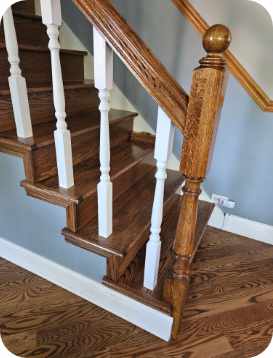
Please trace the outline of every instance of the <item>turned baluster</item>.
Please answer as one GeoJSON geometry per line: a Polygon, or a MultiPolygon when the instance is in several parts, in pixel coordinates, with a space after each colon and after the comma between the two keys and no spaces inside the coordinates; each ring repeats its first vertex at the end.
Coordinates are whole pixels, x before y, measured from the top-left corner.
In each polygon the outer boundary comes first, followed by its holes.
{"type": "Polygon", "coordinates": [[[59,183],[60,187],[68,189],[74,185],[72,152],[71,137],[70,132],[67,128],[65,106],[65,98],[60,57],[59,28],[62,23],[61,7],[60,0],[41,0],[42,21],[47,27],[47,32],[49,39],[49,47],[51,58],[53,92],[53,98],[55,110],[55,115],[57,120],[56,127],[54,134],[56,153],[57,164],[59,183]]]}
{"type": "Polygon", "coordinates": [[[94,39],[94,70],[95,86],[99,92],[100,104],[99,108],[101,117],[100,120],[100,168],[101,174],[100,181],[97,187],[98,197],[98,230],[101,237],[107,238],[112,234],[113,194],[112,184],[110,178],[110,144],[109,121],[110,99],[110,94],[113,84],[113,52],[106,42],[104,38],[94,27],[93,35],[94,39]]]}
{"type": "Polygon", "coordinates": [[[161,248],[160,234],[163,215],[164,189],[167,176],[166,170],[167,164],[172,148],[175,128],[168,116],[164,113],[159,106],[158,112],[157,129],[156,135],[155,150],[154,158],[157,160],[156,184],[152,212],[150,237],[146,247],[145,269],[144,274],[144,287],[153,290],[157,283],[159,265],[161,248]]]}
{"type": "Polygon", "coordinates": [[[4,31],[5,37],[5,42],[8,55],[8,60],[10,64],[10,76],[8,80],[13,108],[15,122],[16,126],[17,136],[21,138],[27,138],[33,136],[31,119],[29,105],[26,81],[22,75],[21,70],[19,65],[20,61],[19,54],[17,38],[15,29],[13,15],[10,7],[3,16],[4,31]]]}
{"type": "Polygon", "coordinates": [[[173,338],[177,337],[183,312],[183,308],[187,294],[190,277],[190,266],[199,243],[195,239],[199,195],[201,191],[200,187],[206,175],[209,164],[220,111],[223,102],[225,77],[225,61],[222,55],[228,47],[230,43],[231,36],[229,30],[225,26],[219,25],[215,25],[208,30],[205,35],[203,41],[203,46],[207,53],[206,57],[200,60],[200,66],[194,71],[190,98],[188,108],[186,123],[186,137],[183,144],[181,164],[181,170],[186,179],[181,200],[181,205],[174,247],[174,264],[172,270],[171,277],[166,280],[164,290],[165,297],[169,300],[173,308],[173,316],[174,320],[172,334],[173,338]]]}

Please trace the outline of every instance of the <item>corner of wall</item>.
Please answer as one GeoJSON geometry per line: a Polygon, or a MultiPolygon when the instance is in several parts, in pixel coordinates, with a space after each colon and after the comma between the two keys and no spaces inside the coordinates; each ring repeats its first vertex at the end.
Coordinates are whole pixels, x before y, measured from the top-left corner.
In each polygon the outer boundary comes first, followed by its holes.
{"type": "MultiPolygon", "coordinates": [[[[225,218],[225,214],[220,207],[216,205],[213,211],[208,224],[209,225],[216,228],[221,229],[223,229],[225,218]]],[[[211,203],[213,202],[207,192],[202,187],[202,192],[200,196],[200,200],[206,201],[211,203]]]]}

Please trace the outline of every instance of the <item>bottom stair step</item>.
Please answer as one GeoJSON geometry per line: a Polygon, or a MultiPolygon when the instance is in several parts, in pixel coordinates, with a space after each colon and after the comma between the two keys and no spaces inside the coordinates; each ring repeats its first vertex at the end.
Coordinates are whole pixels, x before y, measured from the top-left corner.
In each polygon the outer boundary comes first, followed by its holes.
{"type": "MultiPolygon", "coordinates": [[[[180,206],[180,200],[181,196],[176,194],[169,202],[165,210],[161,234],[162,246],[158,280],[158,284],[154,291],[143,288],[144,267],[146,247],[144,246],[126,270],[123,276],[116,282],[104,276],[104,282],[107,286],[156,309],[171,314],[171,309],[170,304],[165,301],[163,297],[163,285],[172,257],[170,254],[172,246],[174,241],[178,219],[180,206]]],[[[204,234],[210,217],[214,207],[214,204],[202,201],[199,201],[199,206],[197,227],[196,234],[196,243],[198,243],[204,234]]]]}
{"type": "MultiPolygon", "coordinates": [[[[108,258],[108,275],[114,274],[109,268],[112,264],[116,265],[115,270],[118,268],[118,276],[122,274],[144,244],[147,240],[149,236],[151,218],[151,214],[154,196],[155,182],[155,166],[149,162],[145,163],[141,162],[138,168],[144,172],[144,176],[116,199],[113,204],[113,234],[107,239],[98,236],[98,221],[96,217],[87,225],[75,233],[67,229],[62,230],[66,240],[75,245],[108,258]],[[109,262],[110,259],[116,259],[116,262],[109,262]]],[[[166,181],[165,194],[165,205],[168,205],[168,201],[174,196],[176,191],[183,181],[182,173],[168,170],[168,177],[166,181]]]]}

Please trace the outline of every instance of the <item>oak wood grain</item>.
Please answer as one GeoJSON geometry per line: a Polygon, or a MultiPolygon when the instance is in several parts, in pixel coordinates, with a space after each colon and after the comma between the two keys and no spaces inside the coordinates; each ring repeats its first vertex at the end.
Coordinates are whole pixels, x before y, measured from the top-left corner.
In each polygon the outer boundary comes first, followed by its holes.
{"type": "MultiPolygon", "coordinates": [[[[143,288],[143,283],[145,260],[145,254],[146,248],[142,247],[132,263],[116,283],[105,277],[104,280],[105,284],[131,297],[155,308],[166,312],[171,313],[171,306],[166,301],[163,296],[163,284],[169,269],[170,269],[174,259],[171,255],[172,248],[175,236],[180,207],[180,199],[179,195],[174,195],[165,205],[163,222],[161,232],[161,239],[162,245],[159,269],[158,283],[156,288],[152,291],[143,288]]],[[[206,202],[200,202],[198,215],[196,235],[196,243],[203,236],[214,205],[206,202]]],[[[146,232],[146,241],[148,240],[149,232],[146,232]]]]}
{"type": "MultiPolygon", "coordinates": [[[[46,31],[46,29],[42,23],[40,16],[31,15],[15,12],[13,11],[14,22],[15,26],[18,43],[25,45],[29,45],[41,47],[41,46],[46,47],[48,43],[48,37],[46,31]]],[[[0,31],[0,43],[5,43],[3,27],[3,22],[1,22],[0,31]]]]}
{"type": "Polygon", "coordinates": [[[150,134],[152,133],[142,132],[132,132],[131,139],[133,142],[148,143],[154,145],[155,143],[155,135],[150,134]]]}
{"type": "MultiPolygon", "coordinates": [[[[23,74],[26,79],[29,86],[33,83],[42,83],[46,82],[51,83],[51,64],[49,51],[45,46],[44,48],[35,46],[23,45],[19,45],[20,64],[23,74]]],[[[84,57],[86,52],[70,50],[62,50],[60,55],[64,82],[65,81],[78,82],[84,80],[84,57]],[[78,71],[74,71],[76,67],[78,71]]],[[[0,70],[2,74],[0,81],[0,86],[8,89],[9,64],[7,58],[6,48],[4,44],[0,44],[0,70]]]]}
{"type": "Polygon", "coordinates": [[[24,14],[35,14],[35,0],[27,0],[25,1],[17,1],[12,7],[13,11],[24,14]]]}
{"type": "MultiPolygon", "coordinates": [[[[97,91],[94,87],[92,82],[86,82],[88,81],[74,84],[69,84],[65,83],[64,87],[65,91],[66,109],[68,120],[73,117],[90,113],[98,108],[98,98],[97,91]]],[[[52,85],[48,84],[39,84],[39,88],[38,86],[28,88],[28,93],[31,116],[32,124],[34,127],[34,135],[38,131],[35,126],[40,123],[55,122],[56,120],[54,112],[52,89],[52,85]]],[[[0,102],[0,132],[5,132],[13,130],[13,132],[5,133],[4,136],[16,137],[15,130],[15,124],[10,94],[9,90],[0,90],[1,101],[0,102]]],[[[35,139],[39,137],[37,134],[35,139]]]]}
{"type": "MultiPolygon", "coordinates": [[[[24,139],[17,138],[15,130],[3,132],[0,138],[0,152],[5,146],[16,155],[19,150],[23,154],[30,151],[32,168],[31,177],[27,176],[27,180],[32,181],[40,181],[52,176],[56,176],[57,170],[55,147],[54,137],[53,135],[56,128],[55,121],[44,123],[40,123],[32,127],[34,135],[32,138],[24,139]]],[[[71,132],[73,155],[73,162],[75,165],[97,155],[99,150],[99,112],[90,108],[89,113],[80,113],[69,118],[67,122],[71,132]]],[[[132,130],[133,120],[136,114],[132,112],[115,110],[110,111],[111,122],[112,144],[112,149],[123,142],[129,140],[132,130]]]]}
{"type": "MultiPolygon", "coordinates": [[[[21,184],[30,196],[57,205],[65,207],[67,211],[67,227],[74,232],[89,222],[96,216],[97,210],[97,185],[100,175],[98,155],[74,167],[74,174],[75,184],[73,188],[66,190],[59,188],[58,182],[58,178],[55,176],[38,183],[34,183],[24,180],[21,184]]],[[[137,144],[136,145],[126,142],[111,150],[112,165],[111,176],[114,186],[114,198],[118,197],[146,173],[141,171],[141,167],[137,165],[142,162],[145,158],[152,150],[151,146],[137,144]]]]}
{"type": "Polygon", "coordinates": [[[273,297],[272,250],[271,246],[213,228],[208,228],[196,257],[196,264],[193,262],[193,270],[197,276],[202,277],[202,272],[208,271],[214,274],[214,279],[210,281],[209,277],[192,281],[191,289],[196,297],[193,303],[190,297],[186,303],[186,311],[195,311],[195,315],[184,318],[182,327],[177,340],[167,343],[64,290],[0,258],[0,319],[1,335],[8,349],[22,357],[86,358],[91,357],[107,358],[158,357],[189,357],[204,358],[204,352],[208,353],[206,358],[247,358],[255,356],[265,350],[271,340],[273,329],[272,308],[273,297]],[[241,287],[249,287],[249,298],[241,307],[239,303],[234,306],[232,300],[223,300],[221,313],[212,303],[209,315],[198,311],[198,307],[205,299],[212,302],[222,295],[219,285],[233,292],[234,301],[238,302],[241,296],[241,287]],[[262,294],[264,287],[249,284],[250,274],[253,273],[253,282],[266,275],[271,282],[267,281],[268,295],[260,302],[259,287],[262,294]],[[237,253],[224,251],[223,256],[215,250],[222,246],[232,249],[234,241],[240,248],[237,253]],[[235,254],[236,258],[234,265],[227,266],[224,274],[220,269],[222,259],[228,258],[231,265],[235,254]],[[237,258],[241,256],[242,260],[245,252],[249,252],[246,266],[241,264],[237,258]],[[211,286],[211,291],[203,295],[201,283],[211,286]],[[264,256],[268,256],[266,266],[264,256]],[[215,272],[214,265],[220,267],[215,272]]]}
{"type": "Polygon", "coordinates": [[[201,240],[196,241],[195,236],[198,213],[198,199],[201,192],[201,185],[207,173],[212,155],[218,125],[225,92],[225,61],[223,57],[224,52],[228,49],[231,41],[231,35],[229,29],[222,25],[215,25],[208,29],[203,38],[203,46],[208,55],[200,60],[200,66],[194,70],[193,74],[191,91],[186,120],[187,132],[190,136],[184,140],[182,148],[181,163],[181,171],[185,177],[185,183],[183,187],[183,193],[173,250],[175,257],[171,274],[166,280],[164,288],[164,296],[172,305],[174,321],[172,332],[172,337],[176,338],[178,333],[190,283],[191,265],[201,240]]]}
{"type": "MultiPolygon", "coordinates": [[[[73,164],[76,165],[90,158],[98,156],[99,150],[99,135],[100,131],[99,116],[98,111],[85,116],[88,122],[87,127],[76,130],[70,125],[73,158],[73,164]]],[[[46,141],[38,145],[32,152],[35,176],[35,180],[38,181],[43,180],[56,175],[57,171],[56,153],[54,139],[52,136],[53,132],[52,130],[50,140],[46,141]]],[[[116,111],[113,110],[110,115],[110,127],[111,147],[112,149],[121,144],[129,140],[131,133],[135,114],[130,112],[116,111]]],[[[75,123],[84,123],[79,115],[75,123]]]]}
{"type": "MultiPolygon", "coordinates": [[[[153,201],[154,175],[154,165],[144,163],[141,170],[145,170],[145,175],[141,180],[136,182],[132,187],[117,198],[114,202],[113,227],[114,227],[113,234],[106,240],[97,236],[97,216],[87,225],[77,232],[73,233],[67,230],[63,232],[65,236],[66,240],[76,245],[99,254],[107,257],[116,256],[122,259],[126,259],[127,255],[130,255],[130,259],[127,263],[127,266],[135,256],[131,256],[132,251],[137,254],[134,250],[135,245],[138,245],[140,240],[142,247],[148,237],[142,235],[149,230],[150,224],[150,215],[153,201]],[[138,210],[141,206],[142,210],[138,210]]],[[[182,177],[180,173],[169,170],[166,184],[165,201],[167,201],[175,192],[177,188],[181,185],[182,177]]]]}
{"type": "MultiPolygon", "coordinates": [[[[0,289],[9,290],[8,294],[1,296],[4,307],[0,322],[1,329],[8,338],[8,346],[16,345],[15,353],[36,357],[93,357],[94,347],[96,356],[107,357],[158,356],[158,354],[176,356],[196,356],[217,350],[220,355],[233,354],[245,341],[240,332],[247,326],[254,336],[260,350],[266,341],[264,335],[255,333],[264,322],[270,328],[268,317],[272,309],[272,266],[268,260],[273,250],[262,244],[259,250],[250,243],[246,251],[246,239],[236,236],[237,247],[232,249],[228,242],[229,234],[212,229],[204,230],[213,206],[198,202],[200,185],[206,174],[212,150],[219,109],[223,103],[224,63],[222,55],[229,43],[229,31],[219,25],[210,29],[203,41],[208,54],[200,63],[200,67],[194,71],[192,90],[190,99],[107,0],[75,0],[92,22],[98,27],[142,84],[156,100],[185,135],[181,169],[186,178],[182,202],[174,192],[184,179],[181,173],[169,171],[165,196],[165,217],[162,228],[163,249],[160,266],[158,287],[151,293],[142,289],[143,263],[150,226],[150,217],[153,200],[155,166],[151,155],[154,138],[142,134],[132,135],[132,120],[137,114],[119,111],[111,112],[111,140],[113,151],[112,177],[114,185],[114,233],[107,241],[97,236],[97,207],[96,186],[99,176],[98,150],[99,146],[99,133],[98,96],[92,85],[88,87],[83,81],[83,52],[61,50],[69,116],[68,123],[71,131],[75,174],[75,186],[68,190],[60,189],[58,185],[53,135],[55,123],[53,110],[49,53],[46,47],[37,46],[40,36],[41,46],[45,40],[39,17],[18,14],[16,21],[19,30],[34,29],[31,37],[19,37],[23,71],[30,83],[29,90],[35,137],[25,140],[16,139],[8,89],[4,85],[0,92],[3,103],[3,117],[0,150],[23,157],[27,179],[22,183],[29,195],[66,208],[68,228],[63,231],[66,240],[80,247],[107,257],[107,275],[103,282],[125,294],[174,316],[176,344],[168,346],[130,325],[126,336],[121,339],[126,345],[121,347],[120,336],[128,324],[93,306],[77,298],[55,293],[47,283],[41,289],[51,303],[45,305],[37,285],[41,282],[21,272],[15,277],[2,275],[0,266],[0,289]],[[16,281],[14,285],[1,283],[1,277],[16,281]],[[200,243],[202,236],[211,243],[207,246],[200,243]],[[19,281],[23,281],[23,293],[18,292],[19,281]],[[241,274],[242,267],[249,270],[253,274],[241,274]],[[188,291],[191,272],[194,284],[188,291]],[[240,311],[243,321],[235,321],[240,311]],[[250,319],[251,311],[254,317],[260,315],[258,320],[250,319]],[[230,331],[234,319],[236,332],[230,331]],[[256,262],[263,262],[263,272],[256,262]],[[179,326],[183,314],[184,318],[181,331],[179,326]],[[223,285],[224,280],[230,280],[230,285],[223,285]],[[74,333],[80,332],[83,342],[74,333]],[[105,340],[112,347],[105,349],[105,340]],[[40,75],[42,59],[44,72],[40,75]],[[183,352],[179,346],[182,341],[183,336],[183,352]],[[237,254],[244,249],[244,255],[237,254]],[[200,255],[196,250],[200,245],[200,255]],[[176,238],[172,251],[176,230],[176,238]],[[101,319],[105,321],[101,327],[101,319]]],[[[0,69],[4,70],[3,85],[9,72],[3,43],[0,47],[0,69]]]]}

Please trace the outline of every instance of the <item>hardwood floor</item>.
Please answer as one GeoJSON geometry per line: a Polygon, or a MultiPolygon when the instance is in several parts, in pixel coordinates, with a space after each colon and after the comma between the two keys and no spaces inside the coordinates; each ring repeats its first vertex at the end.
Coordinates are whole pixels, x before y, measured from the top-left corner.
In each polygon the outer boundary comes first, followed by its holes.
{"type": "Polygon", "coordinates": [[[83,358],[93,357],[104,358],[112,357],[131,358],[135,357],[148,358],[156,357],[189,358],[249,358],[261,353],[269,344],[273,330],[273,247],[268,245],[208,227],[194,263],[191,288],[186,307],[183,325],[177,341],[169,343],[164,342],[157,338],[68,292],[4,260],[0,259],[0,324],[3,341],[13,353],[23,357],[44,358],[48,357],[83,358]]]}

